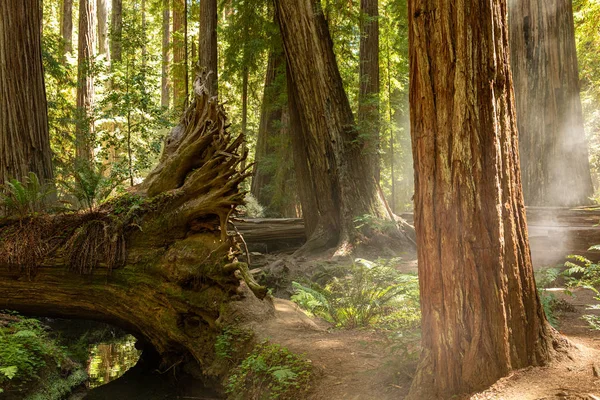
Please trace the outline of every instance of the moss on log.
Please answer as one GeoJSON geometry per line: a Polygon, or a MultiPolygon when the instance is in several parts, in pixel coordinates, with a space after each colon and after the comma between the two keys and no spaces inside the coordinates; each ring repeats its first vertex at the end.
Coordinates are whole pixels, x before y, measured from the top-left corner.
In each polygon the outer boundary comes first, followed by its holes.
{"type": "Polygon", "coordinates": [[[231,137],[223,107],[210,97],[199,78],[195,84],[195,98],[166,140],[164,152],[158,165],[144,182],[126,194],[110,201],[94,211],[36,216],[23,220],[7,218],[0,221],[0,309],[10,309],[34,315],[89,319],[105,321],[124,328],[153,345],[165,362],[173,363],[192,357],[206,368],[214,359],[214,340],[219,331],[219,325],[233,314],[243,314],[244,302],[249,300],[268,315],[271,305],[249,297],[265,298],[266,290],[254,281],[246,265],[237,259],[241,252],[235,236],[227,234],[227,221],[231,212],[243,202],[244,193],[238,188],[249,172],[238,168],[245,156],[239,149],[244,137],[231,137]]]}

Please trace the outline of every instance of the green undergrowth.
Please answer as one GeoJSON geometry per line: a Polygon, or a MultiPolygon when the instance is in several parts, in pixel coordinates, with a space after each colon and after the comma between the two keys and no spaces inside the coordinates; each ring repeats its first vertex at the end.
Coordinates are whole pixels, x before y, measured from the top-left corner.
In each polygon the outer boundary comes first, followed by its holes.
{"type": "Polygon", "coordinates": [[[339,267],[317,274],[305,282],[292,282],[295,294],[290,298],[308,313],[322,318],[336,326],[348,329],[370,327],[393,330],[408,330],[416,328],[420,323],[419,288],[417,275],[398,272],[393,266],[394,260],[379,260],[375,262],[358,259],[352,265],[339,267]]]}
{"type": "Polygon", "coordinates": [[[298,399],[305,398],[311,387],[311,382],[313,374],[313,367],[311,361],[300,356],[279,345],[264,341],[255,346],[248,356],[236,367],[232,371],[226,383],[225,389],[228,400],[255,400],[298,399]]]}
{"type": "Polygon", "coordinates": [[[0,317],[0,391],[6,399],[60,400],[75,387],[81,384],[87,377],[81,366],[70,359],[66,350],[58,345],[49,335],[46,328],[37,319],[25,318],[13,314],[3,313],[0,317]]]}

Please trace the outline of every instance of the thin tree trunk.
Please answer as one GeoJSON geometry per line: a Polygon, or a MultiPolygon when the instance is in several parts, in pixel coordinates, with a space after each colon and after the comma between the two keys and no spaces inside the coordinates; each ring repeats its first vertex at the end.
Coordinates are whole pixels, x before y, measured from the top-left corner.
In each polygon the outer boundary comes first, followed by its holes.
{"type": "Polygon", "coordinates": [[[210,74],[207,84],[211,95],[218,96],[218,59],[217,36],[217,27],[218,17],[217,0],[202,0],[200,3],[200,21],[199,44],[199,62],[200,70],[210,74]]]}
{"type": "Polygon", "coordinates": [[[524,194],[527,205],[552,206],[574,206],[588,204],[593,191],[579,90],[579,80],[572,6],[572,0],[525,0],[510,2],[511,59],[514,76],[524,194]]]}
{"type": "Polygon", "coordinates": [[[7,0],[0,2],[0,63],[0,186],[12,178],[21,179],[30,172],[34,172],[42,183],[50,183],[53,177],[51,154],[49,140],[46,96],[42,63],[41,37],[39,26],[39,20],[41,13],[38,0],[7,0]]]}
{"type": "Polygon", "coordinates": [[[98,37],[98,55],[105,55],[108,60],[109,55],[108,50],[109,46],[108,23],[108,0],[97,0],[97,15],[98,37]]]}
{"type": "Polygon", "coordinates": [[[142,49],[142,62],[144,67],[146,67],[147,59],[147,53],[148,55],[147,48],[147,18],[146,13],[147,15],[146,4],[146,0],[142,0],[141,4],[142,22],[142,34],[143,38],[142,49]]]}
{"type": "Polygon", "coordinates": [[[122,35],[123,25],[122,4],[122,0],[112,0],[112,16],[111,25],[110,46],[111,44],[110,52],[113,62],[122,62],[122,35]]]}
{"type": "Polygon", "coordinates": [[[275,4],[291,79],[290,101],[294,96],[302,131],[304,147],[293,146],[301,154],[295,154],[295,159],[305,159],[310,166],[308,177],[300,177],[299,181],[307,180],[312,187],[300,189],[309,240],[302,251],[308,251],[335,246],[342,252],[351,251],[351,246],[362,237],[356,226],[356,219],[368,215],[373,218],[384,219],[391,218],[380,195],[372,170],[363,159],[366,144],[355,129],[353,116],[337,65],[327,24],[318,2],[310,0],[276,0],[275,4]],[[313,199],[307,201],[307,190],[313,199]]]}
{"type": "MultiPolygon", "coordinates": [[[[247,124],[248,102],[248,87],[249,71],[247,66],[244,66],[242,73],[242,115],[241,126],[242,134],[245,138],[247,134],[247,124]]],[[[245,140],[243,146],[243,151],[247,153],[247,144],[245,140]]],[[[245,170],[245,160],[241,165],[242,170],[245,170]]]]}
{"type": "Polygon", "coordinates": [[[62,41],[62,52],[63,56],[67,54],[72,52],[72,46],[73,24],[73,0],[62,0],[60,28],[62,41]]]}
{"type": "Polygon", "coordinates": [[[173,14],[173,65],[172,69],[173,77],[173,86],[174,106],[179,112],[184,109],[187,97],[186,85],[187,79],[186,51],[187,47],[185,29],[187,16],[185,12],[186,8],[185,0],[173,0],[172,6],[173,14]]]}
{"type": "Polygon", "coordinates": [[[380,177],[379,142],[379,94],[380,90],[379,73],[379,23],[378,0],[361,0],[360,25],[360,41],[359,70],[360,82],[359,99],[358,122],[362,135],[366,135],[366,141],[368,145],[365,149],[365,161],[369,163],[378,182],[380,177]]]}
{"type": "Polygon", "coordinates": [[[170,103],[169,66],[170,68],[170,54],[169,50],[170,44],[170,9],[169,0],[162,0],[162,5],[163,9],[162,20],[162,73],[161,86],[161,106],[168,108],[170,103]]]}
{"type": "Polygon", "coordinates": [[[506,0],[460,0],[450,3],[440,0],[409,0],[411,82],[410,91],[412,144],[415,172],[415,225],[417,236],[422,317],[422,337],[423,351],[408,399],[450,398],[454,395],[483,389],[513,370],[533,365],[544,365],[552,359],[559,337],[547,322],[537,294],[530,254],[521,184],[516,120],[510,68],[506,0]]]}
{"type": "Polygon", "coordinates": [[[79,25],[78,48],[78,74],[77,97],[77,119],[75,140],[76,142],[76,158],[79,160],[89,161],[94,157],[92,152],[94,129],[93,117],[94,97],[94,80],[92,71],[94,56],[95,1],[93,0],[80,0],[79,5],[79,25]]]}

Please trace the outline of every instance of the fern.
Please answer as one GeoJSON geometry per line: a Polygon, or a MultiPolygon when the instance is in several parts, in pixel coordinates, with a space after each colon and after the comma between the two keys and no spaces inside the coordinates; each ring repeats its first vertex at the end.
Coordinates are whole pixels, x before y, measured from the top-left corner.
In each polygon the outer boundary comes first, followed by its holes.
{"type": "Polygon", "coordinates": [[[53,192],[51,185],[42,184],[35,173],[31,172],[25,177],[23,177],[21,181],[17,179],[12,179],[5,183],[0,193],[0,203],[5,209],[7,214],[16,214],[21,220],[28,215],[43,211],[46,205],[46,201],[53,192]]]}

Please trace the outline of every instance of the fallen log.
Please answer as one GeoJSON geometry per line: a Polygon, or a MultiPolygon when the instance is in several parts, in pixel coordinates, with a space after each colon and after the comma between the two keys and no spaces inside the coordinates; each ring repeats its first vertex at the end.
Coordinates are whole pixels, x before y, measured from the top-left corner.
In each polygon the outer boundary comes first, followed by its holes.
{"type": "Polygon", "coordinates": [[[150,345],[167,365],[179,364],[187,358],[199,362],[206,372],[215,357],[214,342],[222,324],[232,318],[245,319],[244,303],[251,302],[255,314],[271,315],[273,309],[270,303],[257,300],[265,297],[267,290],[253,280],[245,263],[238,260],[241,251],[236,236],[227,234],[227,221],[234,208],[243,202],[244,195],[238,186],[250,173],[239,168],[246,155],[240,150],[244,137],[231,137],[224,110],[198,80],[195,84],[195,96],[178,125],[170,133],[158,165],[142,184],[92,211],[33,216],[25,219],[7,218],[0,221],[0,309],[9,309],[33,315],[98,320],[122,327],[150,345]]]}
{"type": "MultiPolygon", "coordinates": [[[[600,244],[600,208],[587,207],[583,208],[528,207],[526,212],[529,236],[533,260],[535,265],[539,267],[564,263],[566,256],[570,254],[582,255],[594,261],[600,261],[600,251],[588,251],[591,246],[600,244]]],[[[291,251],[300,247],[305,239],[303,219],[238,219],[233,222],[244,237],[251,251],[256,251],[266,253],[284,250],[291,251]]],[[[410,224],[414,223],[412,213],[404,212],[399,216],[410,224]]]]}

